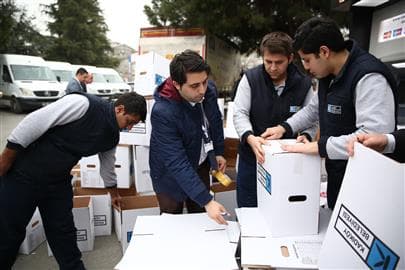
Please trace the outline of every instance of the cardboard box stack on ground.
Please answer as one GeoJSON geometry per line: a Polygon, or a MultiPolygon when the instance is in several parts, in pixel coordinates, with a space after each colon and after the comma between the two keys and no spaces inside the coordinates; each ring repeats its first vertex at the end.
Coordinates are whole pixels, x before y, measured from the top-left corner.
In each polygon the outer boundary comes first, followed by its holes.
{"type": "Polygon", "coordinates": [[[111,235],[112,223],[111,197],[107,190],[108,189],[88,188],[74,187],[73,193],[75,197],[84,196],[91,196],[92,200],[93,207],[93,211],[94,227],[95,236],[111,235]]]}
{"type": "Polygon", "coordinates": [[[287,153],[280,148],[281,144],[293,144],[296,140],[277,140],[270,142],[270,145],[262,145],[265,152],[265,162],[262,164],[257,163],[257,185],[258,207],[259,210],[268,224],[273,237],[315,234],[318,234],[318,224],[320,200],[320,156],[297,153],[287,153]]]}
{"type": "Polygon", "coordinates": [[[138,216],[147,215],[159,215],[160,213],[156,196],[152,195],[146,196],[130,196],[122,197],[121,207],[113,206],[114,216],[114,225],[116,233],[118,239],[121,243],[123,253],[124,253],[131,239],[135,222],[138,216]]]}
{"type": "Polygon", "coordinates": [[[322,247],[319,258],[319,269],[326,269],[400,269],[405,269],[405,217],[404,212],[405,204],[404,200],[405,170],[405,164],[398,163],[368,148],[356,143],[353,157],[349,159],[345,175],[335,207],[322,247]]]}
{"type": "MultiPolygon", "coordinates": [[[[117,188],[128,188],[132,186],[134,182],[133,162],[132,153],[132,146],[126,145],[119,145],[116,149],[116,156],[115,171],[117,175],[117,188]]],[[[104,182],[100,174],[100,161],[98,155],[92,155],[94,156],[86,157],[82,158],[79,163],[80,164],[81,186],[89,188],[104,188],[104,182]]]]}
{"type": "Polygon", "coordinates": [[[235,240],[239,238],[239,230],[231,231],[229,229],[237,228],[237,226],[228,225],[228,226],[218,224],[208,217],[206,213],[198,214],[174,215],[164,214],[160,216],[142,216],[137,219],[133,230],[134,232],[130,243],[122,259],[115,268],[120,270],[133,269],[166,269],[187,270],[191,269],[195,270],[202,269],[229,270],[234,270],[239,269],[234,256],[236,247],[235,240]]]}
{"type": "Polygon", "coordinates": [[[150,196],[154,192],[150,175],[149,160],[149,146],[134,146],[133,150],[134,152],[133,156],[134,158],[135,183],[135,186],[138,193],[149,193],[150,196]]]}
{"type": "MultiPolygon", "coordinates": [[[[73,208],[72,210],[74,221],[75,226],[77,230],[76,234],[77,236],[77,244],[80,251],[89,251],[93,250],[94,246],[94,236],[95,238],[94,230],[93,207],[92,198],[89,196],[85,196],[81,197],[73,197],[73,208]]],[[[52,252],[48,243],[48,255],[53,256],[52,252]]]]}
{"type": "Polygon", "coordinates": [[[131,130],[128,131],[126,130],[120,132],[120,139],[119,144],[138,145],[149,146],[150,142],[151,130],[151,126],[150,117],[152,109],[154,102],[154,100],[152,96],[147,96],[149,97],[145,97],[147,104],[147,113],[146,118],[144,123],[141,122],[133,126],[131,130]]]}
{"type": "Polygon", "coordinates": [[[19,249],[19,253],[24,254],[29,254],[34,250],[43,242],[47,239],[46,238],[42,221],[38,208],[37,207],[31,219],[26,228],[26,233],[25,238],[21,245],[19,249]]]}
{"type": "Polygon", "coordinates": [[[134,91],[138,93],[145,96],[152,95],[156,87],[163,82],[166,78],[170,76],[169,65],[171,61],[164,57],[154,52],[149,52],[144,54],[136,56],[135,59],[135,70],[134,91]]]}

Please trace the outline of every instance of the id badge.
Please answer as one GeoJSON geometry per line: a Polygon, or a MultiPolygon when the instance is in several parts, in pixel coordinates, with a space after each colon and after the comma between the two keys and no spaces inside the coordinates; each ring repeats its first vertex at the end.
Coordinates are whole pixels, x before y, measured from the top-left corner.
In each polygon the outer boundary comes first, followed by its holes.
{"type": "Polygon", "coordinates": [[[211,140],[210,142],[206,143],[204,143],[204,149],[205,153],[207,153],[212,150],[214,149],[213,146],[213,144],[211,140]]]}

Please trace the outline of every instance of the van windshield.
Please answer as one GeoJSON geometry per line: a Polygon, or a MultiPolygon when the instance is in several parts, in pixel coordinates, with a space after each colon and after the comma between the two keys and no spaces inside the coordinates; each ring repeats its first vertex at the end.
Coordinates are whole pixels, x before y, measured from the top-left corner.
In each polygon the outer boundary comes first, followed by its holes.
{"type": "Polygon", "coordinates": [[[52,70],[56,76],[59,76],[61,80],[61,82],[68,82],[72,77],[73,79],[74,75],[72,71],[68,70],[52,70]]]}
{"type": "Polygon", "coordinates": [[[109,84],[110,83],[122,83],[124,82],[122,78],[120,76],[113,74],[103,74],[103,75],[109,84]]]}
{"type": "Polygon", "coordinates": [[[54,73],[52,72],[50,68],[43,66],[39,66],[19,65],[11,65],[11,69],[15,80],[32,80],[51,81],[55,81],[56,77],[54,73]]]}
{"type": "Polygon", "coordinates": [[[98,73],[93,73],[93,82],[104,83],[106,83],[106,81],[104,77],[102,77],[104,76],[98,73]]]}

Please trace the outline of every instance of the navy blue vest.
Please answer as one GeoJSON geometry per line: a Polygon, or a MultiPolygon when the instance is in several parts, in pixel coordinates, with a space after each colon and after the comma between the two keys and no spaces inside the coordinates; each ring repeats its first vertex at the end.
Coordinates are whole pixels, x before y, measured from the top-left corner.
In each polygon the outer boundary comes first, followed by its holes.
{"type": "MultiPolygon", "coordinates": [[[[380,73],[386,78],[393,91],[396,106],[395,111],[395,119],[397,112],[397,85],[394,78],[386,66],[379,60],[370,54],[358,47],[355,42],[348,40],[346,47],[350,52],[350,54],[344,69],[338,77],[332,82],[333,76],[326,77],[320,80],[318,93],[319,103],[319,119],[321,140],[327,139],[330,136],[337,136],[350,134],[360,127],[356,127],[356,113],[354,101],[355,88],[359,80],[365,75],[371,73],[380,73]]],[[[328,174],[328,203],[330,207],[334,207],[341,183],[343,179],[347,163],[347,160],[331,160],[326,158],[326,167],[328,174]]],[[[327,154],[320,149],[321,157],[327,154]]]]}
{"type": "Polygon", "coordinates": [[[51,128],[39,138],[31,144],[24,150],[19,153],[13,167],[16,172],[37,179],[42,182],[53,182],[70,179],[70,172],[73,166],[84,156],[88,156],[109,150],[116,146],[119,141],[119,127],[116,118],[113,104],[95,96],[83,93],[79,93],[89,98],[89,107],[84,116],[77,120],[68,124],[51,128]]]}
{"type": "MultiPolygon", "coordinates": [[[[247,71],[246,74],[251,90],[251,97],[250,120],[253,130],[254,135],[258,136],[264,132],[267,128],[278,125],[286,120],[301,108],[311,85],[311,81],[309,77],[304,75],[297,69],[295,65],[290,64],[287,70],[287,78],[285,88],[279,97],[276,91],[271,78],[265,70],[263,64],[247,71]]],[[[255,157],[249,145],[240,143],[239,152],[241,158],[248,162],[255,162],[255,157]]]]}
{"type": "MultiPolygon", "coordinates": [[[[355,89],[358,82],[364,75],[371,73],[380,73],[386,78],[393,91],[395,102],[397,105],[397,84],[393,76],[386,66],[375,57],[361,49],[352,41],[347,41],[347,49],[351,52],[348,61],[344,68],[343,73],[331,83],[333,77],[329,76],[320,80],[318,93],[319,101],[319,112],[320,132],[321,136],[338,136],[353,133],[358,127],[356,127],[356,116],[354,100],[355,89]]],[[[397,107],[394,111],[397,112],[397,107]]]]}

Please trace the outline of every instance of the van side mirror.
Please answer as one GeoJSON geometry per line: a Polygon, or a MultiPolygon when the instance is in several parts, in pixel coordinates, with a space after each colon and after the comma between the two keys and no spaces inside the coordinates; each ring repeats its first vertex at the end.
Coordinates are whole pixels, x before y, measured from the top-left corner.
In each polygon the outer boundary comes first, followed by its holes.
{"type": "Polygon", "coordinates": [[[60,76],[56,76],[57,81],[60,82],[61,82],[61,80],[60,76]]]}

